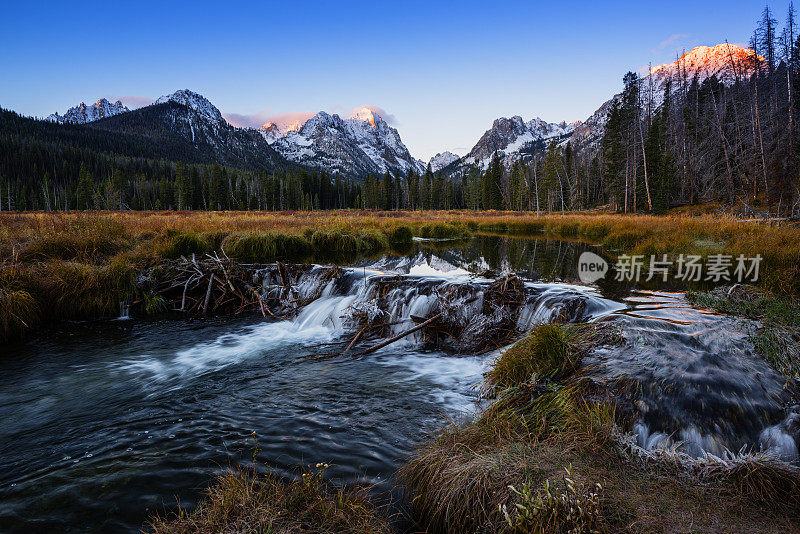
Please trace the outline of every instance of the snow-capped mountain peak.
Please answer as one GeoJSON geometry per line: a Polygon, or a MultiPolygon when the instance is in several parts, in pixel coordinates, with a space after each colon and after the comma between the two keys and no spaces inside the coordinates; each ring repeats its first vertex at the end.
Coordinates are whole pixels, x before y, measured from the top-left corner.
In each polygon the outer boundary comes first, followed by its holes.
{"type": "Polygon", "coordinates": [[[155,105],[162,104],[169,102],[174,102],[185,106],[191,109],[207,118],[217,122],[225,122],[221,112],[207,99],[199,94],[187,89],[183,89],[175,92],[169,95],[162,96],[154,102],[155,105]]]}
{"type": "MultiPolygon", "coordinates": [[[[668,82],[672,81],[674,90],[678,90],[683,80],[690,84],[696,79],[700,83],[714,75],[724,85],[732,85],[737,79],[744,80],[754,73],[756,61],[764,61],[763,57],[756,54],[753,50],[728,43],[723,43],[713,46],[698,46],[680,56],[676,61],[652,67],[642,80],[641,86],[644,102],[651,98],[652,108],[657,108],[663,101],[664,90],[668,82]]],[[[621,99],[621,94],[617,94],[606,102],[585,121],[577,126],[571,138],[572,145],[579,149],[586,148],[597,148],[605,130],[608,114],[614,101],[621,99]]]]}
{"type": "Polygon", "coordinates": [[[438,153],[430,159],[429,164],[433,173],[437,172],[442,169],[446,167],[452,163],[460,159],[458,155],[448,151],[441,152],[443,153],[438,153]]]}
{"type": "Polygon", "coordinates": [[[422,167],[410,154],[400,138],[398,132],[369,107],[364,106],[356,110],[347,119],[321,111],[294,129],[282,124],[267,123],[259,129],[264,138],[288,160],[338,174],[354,176],[390,172],[396,175],[406,175],[411,169],[419,173],[422,167]]]}
{"type": "Polygon", "coordinates": [[[355,110],[348,119],[354,119],[360,121],[369,123],[372,127],[376,127],[376,117],[378,117],[378,121],[382,120],[368,107],[364,106],[355,110]]]}
{"type": "Polygon", "coordinates": [[[54,122],[72,124],[84,124],[129,111],[119,100],[113,103],[109,102],[106,98],[101,98],[96,102],[88,107],[83,101],[77,106],[71,108],[62,116],[57,113],[52,114],[46,119],[54,122]]]}
{"type": "Polygon", "coordinates": [[[490,128],[485,133],[465,158],[469,162],[484,166],[488,164],[495,152],[499,153],[501,157],[513,160],[519,159],[542,147],[543,142],[551,140],[561,141],[570,136],[575,128],[575,124],[559,123],[549,123],[538,117],[526,122],[519,116],[513,116],[509,118],[502,117],[495,120],[490,128]]]}

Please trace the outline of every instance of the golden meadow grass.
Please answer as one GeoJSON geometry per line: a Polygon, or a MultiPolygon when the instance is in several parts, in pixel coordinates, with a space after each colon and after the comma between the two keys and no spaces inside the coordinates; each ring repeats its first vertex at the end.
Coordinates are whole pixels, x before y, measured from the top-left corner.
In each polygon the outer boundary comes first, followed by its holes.
{"type": "Polygon", "coordinates": [[[566,213],[537,217],[530,213],[441,211],[431,212],[314,211],[307,212],[124,212],[0,213],[0,337],[8,340],[51,320],[102,317],[118,313],[119,302],[131,293],[134,273],[165,258],[224,251],[236,260],[254,262],[289,261],[348,262],[360,256],[381,253],[392,247],[402,251],[410,243],[411,235],[458,240],[476,232],[528,236],[545,236],[586,242],[603,246],[610,254],[623,252],[639,254],[703,254],[762,255],[761,286],[785,294],[800,294],[800,228],[765,224],[711,216],[629,216],[601,213],[566,213]]]}

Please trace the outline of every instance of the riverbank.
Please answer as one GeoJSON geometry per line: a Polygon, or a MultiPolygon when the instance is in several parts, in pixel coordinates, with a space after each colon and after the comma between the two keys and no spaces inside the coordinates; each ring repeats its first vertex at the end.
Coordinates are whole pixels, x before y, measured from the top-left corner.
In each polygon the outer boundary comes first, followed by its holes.
{"type": "Polygon", "coordinates": [[[670,216],[629,216],[599,213],[552,214],[540,217],[530,214],[495,212],[377,212],[340,211],[334,212],[140,212],[0,213],[0,338],[9,342],[57,320],[118,316],[122,302],[135,296],[134,282],[143,270],[166,259],[216,252],[244,262],[294,261],[299,262],[348,263],[360,257],[408,248],[413,236],[441,239],[467,238],[474,232],[577,240],[602,246],[609,254],[695,254],[706,258],[714,254],[762,256],[759,285],[782,294],[800,294],[800,228],[726,218],[670,216]]]}

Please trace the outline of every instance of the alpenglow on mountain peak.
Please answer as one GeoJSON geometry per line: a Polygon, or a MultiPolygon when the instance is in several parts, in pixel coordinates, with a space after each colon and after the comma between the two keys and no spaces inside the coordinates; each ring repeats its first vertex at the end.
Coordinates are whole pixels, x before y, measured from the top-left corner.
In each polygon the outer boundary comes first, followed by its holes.
{"type": "Polygon", "coordinates": [[[337,114],[331,114],[321,111],[304,120],[298,120],[297,115],[293,114],[291,120],[269,121],[258,130],[269,144],[290,161],[336,174],[360,176],[390,172],[396,175],[406,175],[409,171],[422,172],[422,166],[412,157],[395,129],[389,126],[385,120],[369,106],[362,106],[353,111],[347,119],[343,119],[337,114]]]}
{"type": "Polygon", "coordinates": [[[349,118],[358,120],[369,123],[371,126],[376,127],[376,117],[378,117],[378,121],[382,120],[379,116],[372,111],[368,106],[364,106],[357,109],[351,114],[349,118]]]}

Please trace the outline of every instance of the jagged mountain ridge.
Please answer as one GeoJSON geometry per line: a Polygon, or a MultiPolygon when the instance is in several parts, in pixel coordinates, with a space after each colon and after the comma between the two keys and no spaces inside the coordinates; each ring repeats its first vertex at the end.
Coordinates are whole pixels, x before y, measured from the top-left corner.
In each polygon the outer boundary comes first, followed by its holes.
{"type": "Polygon", "coordinates": [[[180,104],[190,109],[212,121],[222,123],[227,123],[223,117],[219,109],[214,106],[208,99],[199,94],[187,89],[183,89],[161,97],[154,102],[155,105],[171,102],[180,104]]]}
{"type": "MultiPolygon", "coordinates": [[[[397,131],[369,107],[359,108],[347,119],[321,112],[305,120],[298,119],[282,124],[269,122],[259,129],[239,128],[229,125],[218,108],[203,96],[186,88],[160,98],[146,108],[175,104],[193,112],[182,116],[171,107],[167,117],[147,112],[146,117],[160,121],[159,130],[168,124],[178,136],[202,149],[211,150],[211,160],[261,168],[265,166],[252,151],[257,146],[264,148],[264,159],[268,166],[281,159],[294,164],[354,178],[390,172],[396,176],[405,176],[412,170],[418,173],[424,172],[424,165],[412,157],[397,131]]],[[[52,116],[55,122],[77,124],[93,123],[104,118],[133,113],[119,103],[112,105],[102,98],[95,107],[86,108],[83,103],[69,111],[69,122],[56,114],[52,116]]],[[[105,124],[118,129],[124,124],[132,126],[140,135],[148,135],[147,128],[142,127],[140,113],[135,120],[122,120],[105,124]]]]}
{"type": "Polygon", "coordinates": [[[67,110],[63,116],[56,112],[47,117],[49,121],[61,124],[76,124],[80,125],[89,123],[100,119],[131,111],[118,100],[113,103],[109,102],[106,98],[101,98],[93,104],[88,106],[83,102],[67,110]]]}
{"type": "Polygon", "coordinates": [[[422,166],[412,157],[396,129],[391,127],[381,116],[366,107],[361,107],[345,120],[336,114],[331,115],[322,111],[310,118],[301,125],[297,122],[287,125],[280,125],[269,122],[258,130],[267,142],[289,161],[336,174],[351,176],[364,176],[368,174],[382,174],[388,171],[397,176],[405,176],[412,170],[418,173],[423,171],[422,166]]]}
{"type": "MultiPolygon", "coordinates": [[[[617,95],[607,101],[585,121],[573,123],[550,123],[538,118],[526,122],[519,116],[498,118],[463,159],[449,152],[437,154],[427,164],[412,157],[396,130],[369,107],[360,108],[346,119],[323,112],[282,124],[268,123],[257,130],[230,126],[216,107],[203,96],[185,88],[160,98],[152,106],[175,104],[193,112],[183,115],[173,108],[158,117],[148,112],[148,118],[159,120],[161,135],[167,135],[163,128],[172,128],[175,138],[192,144],[197,151],[209,150],[209,160],[251,168],[265,168],[282,161],[350,177],[389,172],[403,177],[411,170],[422,174],[429,163],[434,172],[456,173],[474,165],[485,168],[496,150],[507,165],[518,159],[528,159],[554,141],[563,144],[569,141],[576,150],[597,150],[605,128],[608,112],[617,95]],[[264,150],[263,158],[257,151],[264,150]]],[[[752,74],[754,51],[739,46],[725,43],[711,47],[696,47],[673,62],[651,68],[642,85],[643,95],[656,107],[660,104],[666,84],[670,79],[677,88],[685,80],[690,83],[695,77],[699,83],[714,74],[722,83],[731,84],[752,74]]],[[[63,115],[51,115],[50,120],[63,124],[90,125],[132,113],[118,101],[112,104],[107,99],[101,99],[90,107],[82,103],[63,115]]],[[[132,124],[138,135],[151,135],[138,121],[119,120],[106,123],[123,132],[122,124],[132,124]]]]}
{"type": "Polygon", "coordinates": [[[461,158],[459,156],[453,153],[448,151],[444,151],[443,153],[438,153],[430,159],[428,164],[430,165],[432,172],[438,172],[453,163],[459,160],[461,158]]]}
{"type": "MultiPolygon", "coordinates": [[[[526,123],[519,115],[509,118],[502,117],[494,121],[492,128],[486,131],[469,153],[456,165],[444,166],[445,172],[451,173],[464,170],[473,164],[485,169],[496,150],[506,166],[517,159],[525,159],[547,146],[552,139],[562,145],[569,141],[576,150],[596,150],[604,132],[608,114],[612,103],[622,95],[618,94],[602,104],[588,119],[570,124],[563,123],[548,123],[538,118],[526,123]]],[[[685,80],[690,84],[695,77],[699,83],[712,76],[716,76],[723,84],[730,85],[738,79],[749,77],[753,72],[754,51],[732,44],[724,43],[714,46],[699,46],[685,53],[674,62],[652,67],[644,77],[642,85],[642,94],[645,101],[650,98],[654,109],[662,103],[664,90],[668,82],[672,80],[675,90],[685,80]]]]}
{"type": "Polygon", "coordinates": [[[552,141],[559,143],[566,142],[572,135],[575,129],[581,123],[549,123],[538,117],[526,122],[519,116],[508,117],[500,117],[494,121],[491,128],[485,132],[468,154],[463,157],[451,161],[441,167],[440,171],[447,175],[463,172],[474,166],[484,169],[489,165],[496,151],[504,165],[508,166],[515,161],[520,160],[526,161],[545,148],[552,141]]]}
{"type": "Polygon", "coordinates": [[[495,120],[491,128],[487,130],[464,159],[468,162],[483,167],[488,165],[494,153],[498,152],[506,163],[519,159],[524,159],[526,155],[531,155],[551,140],[560,141],[570,136],[574,130],[576,124],[558,123],[548,123],[538,117],[526,122],[519,116],[508,118],[502,117],[495,120]]]}
{"type": "Polygon", "coordinates": [[[94,122],[86,127],[158,140],[174,145],[184,147],[183,151],[194,155],[193,160],[208,163],[215,163],[243,169],[258,170],[272,169],[286,164],[285,159],[272,149],[257,131],[236,128],[223,121],[217,120],[205,112],[200,112],[177,101],[168,99],[162,102],[94,122]]]}

